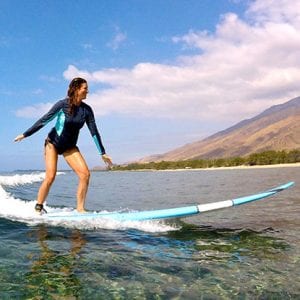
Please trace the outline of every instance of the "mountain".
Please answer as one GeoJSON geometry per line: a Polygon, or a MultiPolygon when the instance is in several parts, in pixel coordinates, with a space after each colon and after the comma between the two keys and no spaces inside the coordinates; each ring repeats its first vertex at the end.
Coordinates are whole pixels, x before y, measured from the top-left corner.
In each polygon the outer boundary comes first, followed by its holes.
{"type": "Polygon", "coordinates": [[[273,106],[254,117],[250,119],[243,120],[235,125],[197,142],[191,143],[175,149],[164,154],[154,155],[141,159],[139,162],[178,161],[176,160],[220,158],[240,156],[246,156],[252,153],[260,152],[268,150],[289,150],[300,149],[300,96],[282,104],[273,106]]]}

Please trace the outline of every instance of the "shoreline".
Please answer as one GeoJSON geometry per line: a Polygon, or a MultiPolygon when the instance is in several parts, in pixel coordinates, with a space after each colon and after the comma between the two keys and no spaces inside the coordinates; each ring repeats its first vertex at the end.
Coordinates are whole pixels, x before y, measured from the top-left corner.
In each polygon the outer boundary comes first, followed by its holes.
{"type": "MultiPolygon", "coordinates": [[[[283,164],[265,165],[257,165],[249,166],[243,165],[239,166],[223,167],[219,167],[203,168],[197,169],[200,170],[219,170],[244,169],[258,169],[275,168],[279,168],[296,167],[300,167],[300,162],[296,163],[287,163],[283,164]]],[[[192,169],[187,169],[190,170],[192,169]]],[[[194,170],[196,170],[195,168],[194,170]]]]}
{"type": "MultiPolygon", "coordinates": [[[[174,169],[164,169],[160,170],[154,169],[146,169],[126,170],[111,170],[114,172],[118,172],[118,171],[122,172],[126,171],[135,172],[148,172],[146,171],[153,172],[173,172],[194,171],[199,171],[203,170],[206,171],[227,170],[242,170],[257,169],[278,168],[291,168],[300,167],[300,162],[295,163],[276,164],[270,165],[255,165],[251,166],[245,165],[238,166],[220,167],[200,168],[194,168],[174,169]]],[[[100,171],[102,170],[97,170],[93,169],[92,171],[100,171]]]]}

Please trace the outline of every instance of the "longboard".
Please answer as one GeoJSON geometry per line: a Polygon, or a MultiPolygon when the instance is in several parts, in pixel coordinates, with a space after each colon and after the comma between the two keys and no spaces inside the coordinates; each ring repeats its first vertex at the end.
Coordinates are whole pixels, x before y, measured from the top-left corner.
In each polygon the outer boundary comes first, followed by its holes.
{"type": "Polygon", "coordinates": [[[96,219],[109,219],[119,221],[136,221],[155,220],[164,219],[181,218],[191,216],[202,213],[236,206],[259,200],[272,196],[280,192],[285,190],[294,185],[294,182],[290,182],[260,193],[234,199],[210,203],[175,208],[154,210],[141,211],[125,212],[96,212],[80,213],[76,212],[62,213],[52,213],[44,214],[43,218],[51,220],[78,221],[96,219]]]}

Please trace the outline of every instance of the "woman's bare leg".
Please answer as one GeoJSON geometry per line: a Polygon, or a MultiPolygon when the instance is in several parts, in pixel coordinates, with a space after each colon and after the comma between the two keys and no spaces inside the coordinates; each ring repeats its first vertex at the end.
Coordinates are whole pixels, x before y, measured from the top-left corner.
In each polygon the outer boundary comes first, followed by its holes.
{"type": "Polygon", "coordinates": [[[46,173],[45,178],[43,182],[40,187],[37,198],[37,202],[38,204],[42,204],[44,203],[49,192],[51,186],[55,178],[57,169],[58,154],[56,149],[51,143],[47,143],[45,147],[45,159],[46,173]]]}
{"type": "Polygon", "coordinates": [[[67,162],[77,175],[79,179],[78,187],[77,192],[77,211],[80,212],[84,212],[85,210],[85,201],[88,189],[90,174],[90,172],[86,163],[78,148],[74,148],[70,150],[69,150],[64,153],[64,157],[67,162]]]}

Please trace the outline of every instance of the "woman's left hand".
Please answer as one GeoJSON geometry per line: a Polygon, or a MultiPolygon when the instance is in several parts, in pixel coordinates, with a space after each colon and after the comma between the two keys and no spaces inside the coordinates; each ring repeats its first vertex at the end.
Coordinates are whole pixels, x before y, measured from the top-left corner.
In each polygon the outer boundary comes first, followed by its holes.
{"type": "Polygon", "coordinates": [[[102,157],[103,160],[106,165],[107,165],[110,169],[113,165],[111,157],[106,154],[103,154],[102,157]]]}

